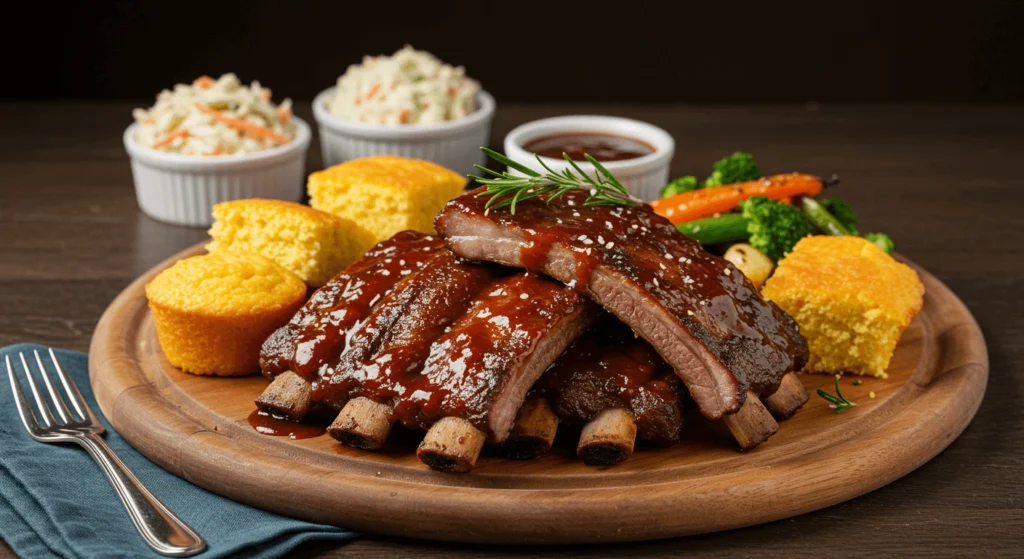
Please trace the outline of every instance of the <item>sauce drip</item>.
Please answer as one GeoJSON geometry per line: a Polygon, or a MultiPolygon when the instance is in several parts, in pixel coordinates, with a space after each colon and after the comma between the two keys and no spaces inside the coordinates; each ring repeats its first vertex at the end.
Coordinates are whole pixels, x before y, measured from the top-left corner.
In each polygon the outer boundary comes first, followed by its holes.
{"type": "Polygon", "coordinates": [[[248,416],[248,422],[257,432],[269,436],[286,436],[293,440],[317,437],[326,433],[326,427],[323,425],[292,421],[257,409],[248,416]]]}
{"type": "Polygon", "coordinates": [[[629,137],[592,132],[577,132],[543,136],[526,142],[522,147],[527,151],[541,156],[559,159],[563,159],[563,152],[575,161],[586,161],[584,154],[588,154],[601,162],[617,161],[635,159],[654,153],[655,148],[645,142],[629,137]]]}

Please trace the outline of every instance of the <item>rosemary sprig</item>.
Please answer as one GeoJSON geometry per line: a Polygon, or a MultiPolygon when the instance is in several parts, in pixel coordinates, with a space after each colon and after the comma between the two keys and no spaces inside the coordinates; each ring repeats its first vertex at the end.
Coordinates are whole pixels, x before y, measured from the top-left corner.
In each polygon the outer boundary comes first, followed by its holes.
{"type": "Polygon", "coordinates": [[[516,205],[523,201],[536,198],[548,203],[556,201],[571,190],[584,190],[590,193],[583,205],[590,206],[637,205],[640,201],[630,195],[625,187],[599,161],[585,153],[586,160],[595,167],[597,178],[591,178],[566,153],[562,155],[570,165],[560,173],[553,170],[537,155],[537,160],[546,172],[542,174],[486,147],[479,148],[492,159],[527,176],[514,175],[509,172],[498,172],[479,165],[473,165],[488,176],[468,175],[487,188],[476,196],[491,196],[484,208],[488,210],[509,207],[511,215],[515,213],[516,205]]]}
{"type": "Polygon", "coordinates": [[[830,402],[830,406],[828,407],[835,409],[836,415],[848,409],[856,406],[857,404],[845,398],[840,391],[840,380],[838,374],[835,381],[835,388],[836,394],[834,395],[822,389],[817,389],[817,394],[824,399],[830,402]]]}

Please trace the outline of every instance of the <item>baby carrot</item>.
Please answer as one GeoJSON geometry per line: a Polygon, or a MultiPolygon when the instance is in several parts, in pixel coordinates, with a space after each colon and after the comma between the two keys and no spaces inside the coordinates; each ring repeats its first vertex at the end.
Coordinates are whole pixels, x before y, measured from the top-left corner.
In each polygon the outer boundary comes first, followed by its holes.
{"type": "Polygon", "coordinates": [[[815,196],[821,193],[824,185],[820,178],[806,174],[793,173],[766,177],[752,181],[688,191],[650,203],[657,213],[666,217],[675,225],[729,211],[736,208],[741,201],[756,196],[764,196],[772,200],[785,201],[796,196],[815,196]]]}

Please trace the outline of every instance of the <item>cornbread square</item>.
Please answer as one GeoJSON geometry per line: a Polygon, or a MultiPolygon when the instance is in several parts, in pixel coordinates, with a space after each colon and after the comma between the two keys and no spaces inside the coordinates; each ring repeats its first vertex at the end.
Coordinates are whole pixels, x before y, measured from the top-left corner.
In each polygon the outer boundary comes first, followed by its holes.
{"type": "Polygon", "coordinates": [[[274,262],[256,255],[223,251],[182,259],[156,276],[145,288],[161,348],[171,364],[187,372],[203,375],[235,376],[258,372],[259,368],[258,358],[262,343],[273,331],[288,321],[304,302],[307,288],[302,280],[274,262]]]}
{"type": "Polygon", "coordinates": [[[922,306],[924,288],[913,269],[895,260],[873,243],[859,237],[808,236],[801,240],[779,264],[762,291],[764,296],[775,303],[794,318],[808,342],[811,357],[804,370],[811,372],[830,373],[850,372],[887,379],[886,370],[900,336],[922,306]]]}
{"type": "Polygon", "coordinates": [[[206,248],[212,252],[223,250],[254,253],[274,261],[296,275],[311,287],[320,287],[363,253],[355,224],[344,218],[293,202],[263,199],[243,199],[216,204],[213,209],[214,224],[209,231],[212,241],[206,248]]]}
{"type": "Polygon", "coordinates": [[[362,251],[402,230],[412,230],[427,233],[434,233],[433,220],[447,202],[462,193],[468,181],[465,177],[431,162],[394,156],[373,156],[349,161],[309,175],[307,187],[311,207],[349,219],[356,224],[361,234],[359,240],[362,251]]]}

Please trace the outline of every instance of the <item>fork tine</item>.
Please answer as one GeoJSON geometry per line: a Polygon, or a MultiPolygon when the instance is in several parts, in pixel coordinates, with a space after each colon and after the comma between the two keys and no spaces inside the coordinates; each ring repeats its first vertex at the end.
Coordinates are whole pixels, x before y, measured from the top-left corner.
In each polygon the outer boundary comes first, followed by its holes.
{"type": "Polygon", "coordinates": [[[18,412],[24,426],[30,434],[38,429],[39,425],[31,406],[26,397],[17,378],[17,376],[9,355],[5,355],[5,360],[12,391],[18,412]]]}
{"type": "Polygon", "coordinates": [[[54,351],[52,348],[48,348],[50,358],[57,372],[57,374],[68,396],[71,403],[78,415],[83,420],[92,420],[95,424],[95,420],[87,403],[75,383],[67,376],[54,351]]]}
{"type": "Polygon", "coordinates": [[[66,424],[74,421],[69,410],[65,404],[63,398],[54,387],[53,383],[47,370],[40,356],[38,350],[33,350],[34,357],[39,368],[42,378],[51,398],[51,402],[56,410],[62,421],[66,424]]]}
{"type": "Polygon", "coordinates": [[[19,352],[19,356],[25,371],[29,386],[37,405],[45,427],[49,427],[55,424],[55,420],[48,407],[45,400],[41,395],[34,380],[31,369],[26,360],[23,352],[19,352]]]}

